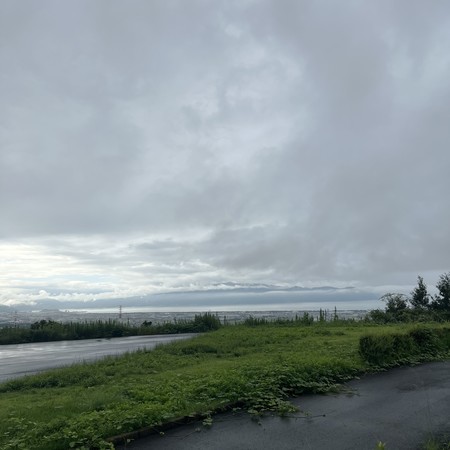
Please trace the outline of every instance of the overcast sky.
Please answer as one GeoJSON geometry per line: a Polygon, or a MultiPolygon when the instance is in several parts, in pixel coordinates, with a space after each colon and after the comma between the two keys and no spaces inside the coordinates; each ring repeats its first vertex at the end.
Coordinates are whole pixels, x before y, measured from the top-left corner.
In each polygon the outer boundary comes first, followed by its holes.
{"type": "Polygon", "coordinates": [[[379,289],[412,287],[420,273],[431,286],[442,272],[450,271],[450,3],[446,0],[314,1],[294,0],[72,0],[0,0],[0,303],[28,302],[49,297],[61,300],[124,297],[177,290],[204,289],[224,282],[311,286],[329,285],[379,289]]]}

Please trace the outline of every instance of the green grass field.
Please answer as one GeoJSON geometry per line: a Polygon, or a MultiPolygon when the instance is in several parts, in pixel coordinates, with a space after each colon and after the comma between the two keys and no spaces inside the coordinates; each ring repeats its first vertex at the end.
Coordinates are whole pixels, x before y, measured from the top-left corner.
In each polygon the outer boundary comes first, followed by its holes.
{"type": "MultiPolygon", "coordinates": [[[[115,448],[106,438],[144,427],[154,427],[179,417],[201,413],[208,417],[211,412],[227,405],[239,405],[255,414],[270,410],[283,414],[293,410],[287,398],[307,392],[322,392],[337,388],[335,384],[375,368],[362,359],[359,350],[360,338],[364,335],[387,336],[393,333],[406,334],[416,327],[412,325],[371,326],[366,324],[338,322],[334,323],[319,323],[308,326],[293,325],[228,326],[194,338],[160,347],[153,351],[142,351],[108,359],[92,364],[78,365],[12,381],[0,385],[0,449],[37,449],[48,450],[74,448],[82,449],[115,448]]],[[[390,364],[445,356],[450,344],[445,343],[440,352],[403,354],[389,360],[390,364]]],[[[428,325],[434,329],[444,329],[445,325],[428,325]]]]}

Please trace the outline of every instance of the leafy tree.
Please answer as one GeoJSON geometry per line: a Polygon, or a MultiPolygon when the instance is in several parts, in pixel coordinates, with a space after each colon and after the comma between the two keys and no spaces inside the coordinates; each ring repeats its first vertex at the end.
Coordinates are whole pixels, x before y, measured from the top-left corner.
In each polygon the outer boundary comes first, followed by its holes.
{"type": "Polygon", "coordinates": [[[432,303],[432,308],[436,310],[450,313],[450,271],[440,276],[439,280],[436,286],[439,292],[435,297],[432,303]]]}
{"type": "Polygon", "coordinates": [[[427,287],[422,278],[424,277],[418,276],[418,283],[411,293],[410,302],[414,309],[424,309],[429,306],[429,300],[430,298],[427,289],[427,287]]]}
{"type": "Polygon", "coordinates": [[[382,301],[386,302],[386,306],[385,310],[387,315],[392,317],[395,320],[400,320],[404,319],[403,315],[404,316],[408,309],[407,299],[404,294],[394,293],[388,293],[380,297],[382,301]]]}

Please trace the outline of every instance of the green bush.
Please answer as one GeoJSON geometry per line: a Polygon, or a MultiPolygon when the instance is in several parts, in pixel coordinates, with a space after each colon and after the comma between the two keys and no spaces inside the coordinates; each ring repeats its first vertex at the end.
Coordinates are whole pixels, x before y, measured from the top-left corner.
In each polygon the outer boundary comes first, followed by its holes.
{"type": "Polygon", "coordinates": [[[418,328],[410,331],[410,335],[413,339],[415,343],[422,353],[425,353],[431,355],[436,355],[439,351],[444,349],[443,343],[441,341],[439,336],[435,330],[424,328],[418,328]]]}
{"type": "Polygon", "coordinates": [[[404,334],[398,333],[373,334],[361,336],[359,343],[359,352],[362,358],[370,364],[383,366],[402,362],[406,360],[414,360],[427,358],[436,356],[443,351],[448,351],[450,348],[450,329],[416,328],[404,334]]]}
{"type": "Polygon", "coordinates": [[[401,334],[384,334],[382,335],[372,335],[362,336],[360,339],[359,348],[360,354],[364,360],[370,363],[370,364],[379,365],[389,364],[398,360],[404,358],[413,353],[414,341],[410,336],[401,334]]]}

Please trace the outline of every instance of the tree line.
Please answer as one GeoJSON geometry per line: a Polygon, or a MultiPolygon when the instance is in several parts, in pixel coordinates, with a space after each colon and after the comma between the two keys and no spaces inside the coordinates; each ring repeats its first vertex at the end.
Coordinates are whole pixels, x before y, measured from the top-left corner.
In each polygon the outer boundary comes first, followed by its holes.
{"type": "Polygon", "coordinates": [[[418,275],[417,284],[411,292],[409,296],[404,294],[396,293],[387,293],[380,298],[386,304],[384,312],[379,309],[371,311],[368,315],[368,319],[380,323],[418,321],[446,321],[450,320],[450,272],[441,275],[436,285],[437,292],[434,296],[430,294],[422,276],[418,275]]]}

